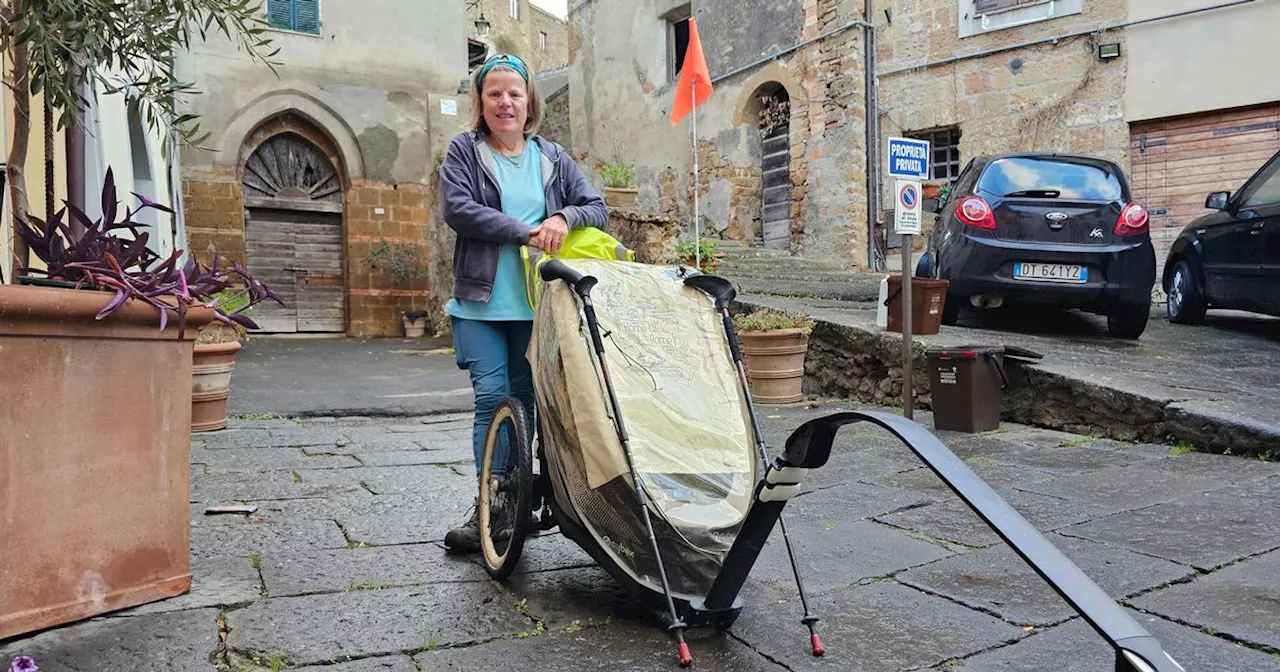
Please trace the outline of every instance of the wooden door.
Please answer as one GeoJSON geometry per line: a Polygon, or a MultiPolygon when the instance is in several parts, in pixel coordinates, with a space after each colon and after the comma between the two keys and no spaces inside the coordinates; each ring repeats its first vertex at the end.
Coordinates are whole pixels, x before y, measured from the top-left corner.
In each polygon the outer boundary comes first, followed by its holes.
{"type": "Polygon", "coordinates": [[[762,182],[762,235],[765,248],[786,250],[790,247],[791,217],[793,194],[793,187],[790,174],[790,162],[789,125],[784,123],[777,126],[763,139],[762,182]]]}
{"type": "Polygon", "coordinates": [[[1280,147],[1280,105],[1272,105],[1211,113],[1174,119],[1136,123],[1131,126],[1131,159],[1134,200],[1144,204],[1151,213],[1151,233],[1159,267],[1163,267],[1170,246],[1185,226],[1198,217],[1210,213],[1204,206],[1207,194],[1221,189],[1235,193],[1280,147]]]}
{"type": "Polygon", "coordinates": [[[334,213],[262,208],[250,209],[246,221],[246,265],[250,273],[275,289],[286,305],[282,307],[274,302],[264,302],[255,307],[251,316],[265,333],[288,333],[345,332],[345,288],[342,258],[342,216],[334,213]]]}

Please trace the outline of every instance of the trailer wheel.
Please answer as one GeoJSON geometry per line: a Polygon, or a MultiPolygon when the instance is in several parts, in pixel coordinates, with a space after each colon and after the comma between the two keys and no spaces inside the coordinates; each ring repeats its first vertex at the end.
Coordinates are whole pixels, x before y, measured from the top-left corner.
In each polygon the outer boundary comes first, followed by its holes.
{"type": "Polygon", "coordinates": [[[507,397],[500,402],[494,412],[485,443],[481,467],[479,516],[481,554],[486,571],[496,580],[503,580],[513,572],[519,561],[527,534],[532,504],[532,429],[524,405],[516,397],[507,397]]]}

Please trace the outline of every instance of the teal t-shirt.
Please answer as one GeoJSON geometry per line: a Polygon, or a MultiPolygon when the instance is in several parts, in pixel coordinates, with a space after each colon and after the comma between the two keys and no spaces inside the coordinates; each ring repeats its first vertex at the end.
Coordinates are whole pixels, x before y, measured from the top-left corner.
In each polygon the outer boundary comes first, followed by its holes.
{"type": "MultiPolygon", "coordinates": [[[[485,145],[494,159],[504,213],[532,227],[539,225],[547,218],[540,151],[534,142],[530,141],[520,158],[513,160],[485,145]]],[[[447,313],[456,318],[495,321],[533,320],[533,312],[528,302],[521,258],[518,245],[503,245],[499,261],[492,294],[488,302],[452,298],[446,306],[447,313]]]]}

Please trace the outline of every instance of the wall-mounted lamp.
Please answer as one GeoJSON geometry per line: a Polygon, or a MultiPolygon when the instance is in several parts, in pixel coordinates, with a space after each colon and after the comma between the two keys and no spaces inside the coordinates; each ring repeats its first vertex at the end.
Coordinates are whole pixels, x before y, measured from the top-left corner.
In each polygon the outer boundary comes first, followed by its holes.
{"type": "Polygon", "coordinates": [[[1112,43],[1108,44],[1103,44],[1098,46],[1098,56],[1100,60],[1111,60],[1117,58],[1121,55],[1121,47],[1120,43],[1112,43]]]}
{"type": "Polygon", "coordinates": [[[485,17],[482,11],[478,19],[474,21],[478,35],[483,36],[487,36],[490,28],[490,22],[485,17]]]}

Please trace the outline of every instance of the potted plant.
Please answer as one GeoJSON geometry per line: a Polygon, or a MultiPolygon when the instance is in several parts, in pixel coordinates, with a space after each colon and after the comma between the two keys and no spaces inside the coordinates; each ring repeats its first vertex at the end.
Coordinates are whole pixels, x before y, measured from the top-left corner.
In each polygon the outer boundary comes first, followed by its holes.
{"type": "MultiPolygon", "coordinates": [[[[227,426],[227,411],[236,356],[247,336],[245,325],[235,322],[227,324],[214,320],[200,328],[194,343],[192,371],[192,413],[191,432],[219,431],[227,426]]],[[[249,293],[243,289],[226,289],[214,295],[214,306],[226,315],[246,314],[251,310],[249,293]]]]}
{"type": "Polygon", "coordinates": [[[604,191],[607,205],[611,207],[629,208],[634,206],[638,195],[638,189],[634,187],[634,164],[604,163],[600,172],[605,185],[604,191]]]}
{"type": "Polygon", "coordinates": [[[752,396],[758,402],[769,404],[793,403],[803,399],[802,387],[804,374],[804,364],[809,341],[815,322],[806,315],[764,307],[751,313],[742,313],[734,316],[733,321],[740,340],[752,396]]]}
{"type": "MultiPolygon", "coordinates": [[[[366,259],[373,270],[381,269],[390,273],[393,284],[402,285],[412,279],[426,278],[428,274],[424,251],[418,243],[405,241],[392,243],[383,238],[379,244],[371,248],[366,259]]],[[[405,336],[409,338],[421,338],[425,335],[428,313],[417,308],[417,293],[410,297],[413,307],[402,314],[405,336]]]]}
{"type": "Polygon", "coordinates": [[[703,273],[709,274],[715,272],[719,267],[725,253],[717,251],[717,243],[713,240],[704,238],[696,243],[688,241],[681,243],[677,246],[677,252],[680,262],[688,266],[696,268],[703,273]]]}
{"type": "Polygon", "coordinates": [[[110,170],[101,197],[103,217],[95,221],[70,203],[45,221],[30,216],[17,222],[19,235],[44,268],[18,268],[25,284],[0,286],[0,368],[16,377],[0,391],[0,492],[39,492],[38,496],[10,497],[0,505],[0,517],[9,522],[0,540],[6,570],[0,573],[0,639],[182,594],[190,590],[190,440],[193,345],[198,328],[213,321],[257,328],[243,313],[224,313],[213,298],[235,282],[244,286],[249,306],[277,295],[240,268],[205,267],[179,250],[163,259],[147,247],[148,234],[133,216],[143,210],[172,211],[143,197],[139,210],[120,210],[110,170]]]}

